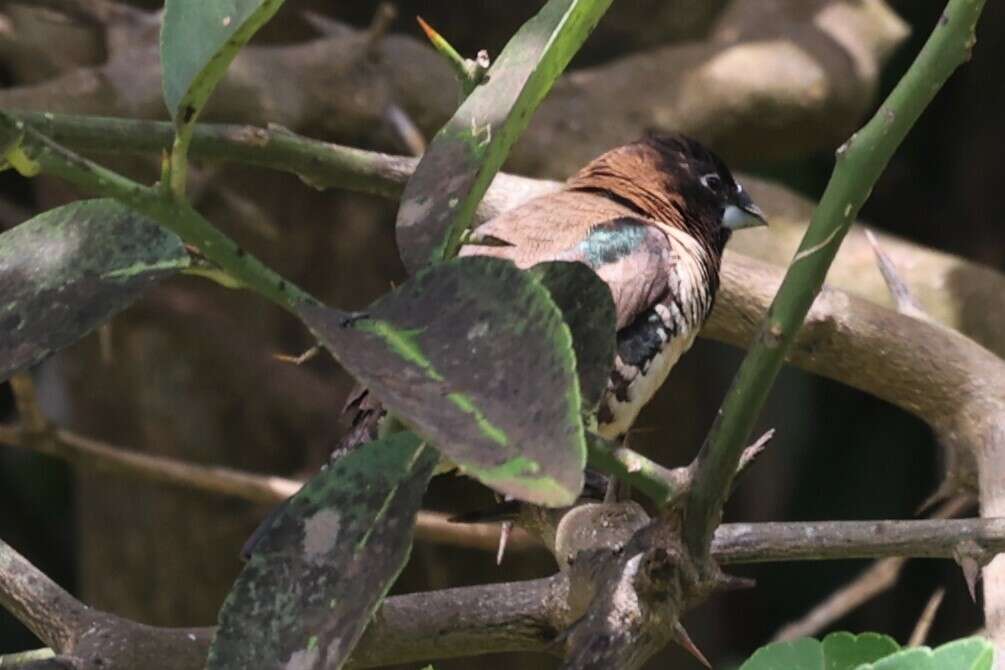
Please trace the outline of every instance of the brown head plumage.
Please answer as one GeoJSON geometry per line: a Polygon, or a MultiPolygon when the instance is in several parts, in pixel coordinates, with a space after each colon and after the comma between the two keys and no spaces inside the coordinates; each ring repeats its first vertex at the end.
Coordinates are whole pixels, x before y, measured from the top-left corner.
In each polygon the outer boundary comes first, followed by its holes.
{"type": "Polygon", "coordinates": [[[650,133],[641,140],[612,149],[593,160],[567,182],[571,190],[598,193],[622,203],[648,218],[682,229],[700,241],[714,257],[720,256],[733,230],[763,223],[763,215],[732,175],[729,169],[719,157],[698,142],[679,134],[669,135],[650,133]]]}

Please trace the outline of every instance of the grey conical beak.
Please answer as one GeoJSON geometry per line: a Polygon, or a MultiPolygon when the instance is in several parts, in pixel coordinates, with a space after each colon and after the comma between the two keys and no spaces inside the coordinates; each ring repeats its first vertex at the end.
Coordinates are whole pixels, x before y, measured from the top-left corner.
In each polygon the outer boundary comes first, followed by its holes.
{"type": "Polygon", "coordinates": [[[723,216],[723,226],[733,231],[747,228],[768,225],[763,212],[752,200],[747,192],[739,186],[733,202],[726,207],[723,216]]]}

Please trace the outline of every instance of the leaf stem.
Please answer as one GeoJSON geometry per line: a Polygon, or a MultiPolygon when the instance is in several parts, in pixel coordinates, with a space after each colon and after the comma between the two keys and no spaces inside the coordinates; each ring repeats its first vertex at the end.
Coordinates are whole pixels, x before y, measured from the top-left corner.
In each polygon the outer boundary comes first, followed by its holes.
{"type": "Polygon", "coordinates": [[[179,201],[184,201],[186,189],[188,160],[188,150],[192,139],[193,124],[186,124],[178,126],[170,153],[169,172],[169,191],[179,201]]]}

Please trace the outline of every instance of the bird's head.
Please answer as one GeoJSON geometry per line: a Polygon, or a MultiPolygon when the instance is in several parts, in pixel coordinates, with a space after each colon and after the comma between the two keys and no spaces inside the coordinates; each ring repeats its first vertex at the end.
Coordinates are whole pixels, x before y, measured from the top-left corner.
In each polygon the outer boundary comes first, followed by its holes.
{"type": "Polygon", "coordinates": [[[700,143],[682,135],[650,133],[639,141],[613,149],[594,160],[570,180],[570,188],[604,192],[654,219],[683,229],[715,248],[720,254],[733,231],[767,224],[764,214],[734,177],[723,161],[700,143]]]}

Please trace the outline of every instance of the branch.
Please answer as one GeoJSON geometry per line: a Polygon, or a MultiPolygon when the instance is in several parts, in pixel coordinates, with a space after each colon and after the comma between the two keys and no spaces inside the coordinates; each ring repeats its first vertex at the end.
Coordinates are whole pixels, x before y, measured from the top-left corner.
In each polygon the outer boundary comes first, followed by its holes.
{"type": "MultiPolygon", "coordinates": [[[[229,160],[290,172],[316,188],[338,187],[396,199],[415,166],[414,159],[355,149],[305,138],[278,127],[203,125],[196,132],[195,157],[213,160],[229,160]]],[[[994,351],[1005,355],[1005,314],[987,309],[1005,289],[1005,277],[988,267],[882,233],[879,239],[928,313],[942,323],[966,333],[994,351]]],[[[57,141],[78,150],[99,153],[153,155],[170,146],[171,126],[165,123],[52,114],[26,113],[18,115],[57,141]]],[[[742,180],[770,216],[771,226],[731,240],[733,250],[784,266],[794,253],[815,204],[779,185],[746,175],[742,180]]],[[[833,284],[878,303],[893,305],[862,227],[854,227],[828,277],[833,284]]],[[[479,209],[478,220],[482,222],[539,194],[557,190],[559,183],[500,174],[479,209]]]]}
{"type": "MultiPolygon", "coordinates": [[[[922,418],[939,432],[964,445],[964,453],[981,442],[986,426],[1000,413],[1002,361],[964,337],[939,325],[922,323],[843,292],[827,289],[818,297],[788,359],[803,368],[876,395],[922,418]]],[[[288,171],[319,187],[335,185],[393,198],[398,196],[415,163],[412,159],[353,149],[311,140],[274,128],[200,125],[193,140],[192,153],[198,157],[237,161],[288,171]]],[[[1005,289],[1005,278],[996,272],[920,246],[884,237],[883,247],[906,270],[905,278],[915,287],[922,281],[921,302],[941,321],[978,328],[976,334],[995,332],[993,323],[961,319],[960,314],[977,312],[994,320],[999,311],[987,309],[1005,289]],[[961,304],[961,295],[971,296],[974,302],[961,304]],[[960,276],[971,278],[961,285],[960,276]]],[[[781,280],[776,267],[727,251],[721,272],[722,282],[714,312],[702,335],[743,347],[748,345],[781,280]]],[[[171,142],[171,126],[165,123],[55,115],[23,114],[24,121],[80,151],[106,151],[156,154],[171,142]]],[[[862,232],[853,233],[831,274],[877,301],[888,300],[886,287],[875,267],[875,257],[862,232]]],[[[483,221],[532,197],[559,188],[558,183],[499,174],[478,213],[483,221]]],[[[765,253],[785,247],[799,227],[793,221],[806,214],[806,203],[760,183],[759,196],[768,191],[778,210],[768,210],[774,229],[781,228],[783,237],[777,245],[770,236],[758,249],[765,253]],[[776,215],[789,224],[775,224],[776,215]]],[[[976,475],[964,471],[962,483],[973,486],[976,475]]]]}
{"type": "MultiPolygon", "coordinates": [[[[798,620],[783,626],[772,638],[771,642],[791,640],[801,637],[814,636],[859,606],[891,588],[896,582],[907,559],[902,557],[889,557],[877,561],[850,582],[834,592],[798,620]]],[[[974,502],[967,496],[958,496],[943,503],[932,516],[941,519],[952,518],[974,502]]]]}
{"type": "MultiPolygon", "coordinates": [[[[387,597],[358,646],[350,667],[365,667],[504,651],[562,651],[555,644],[556,636],[580,616],[584,594],[570,589],[569,583],[584,576],[561,573],[550,578],[514,583],[466,587],[387,597]]],[[[87,670],[113,670],[143,668],[174,670],[202,669],[213,628],[161,628],[142,625],[86,606],[55,584],[11,547],[0,540],[0,603],[59,655],[78,659],[87,670]]],[[[717,532],[713,548],[714,559],[724,563],[776,560],[807,560],[873,557],[893,553],[929,557],[952,557],[955,545],[974,542],[987,552],[1005,550],[1005,519],[967,519],[946,521],[831,522],[779,524],[724,524],[717,532]]]]}
{"type": "MultiPolygon", "coordinates": [[[[954,70],[969,58],[976,24],[983,8],[984,0],[950,0],[944,13],[919,55],[875,116],[838,150],[836,167],[801,244],[706,439],[698,455],[696,477],[687,502],[683,533],[689,552],[703,563],[715,528],[718,524],[743,448],[787,353],[820,289],[843,238],[891,156],[919,116],[954,70]]],[[[918,358],[923,349],[913,353],[918,358]]]]}
{"type": "MultiPolygon", "coordinates": [[[[416,163],[415,159],[361,150],[309,139],[277,127],[201,124],[196,128],[191,151],[193,158],[218,161],[231,161],[288,172],[319,189],[337,187],[397,200],[416,163]]],[[[996,271],[951,255],[880,233],[878,239],[927,313],[943,324],[963,332],[1002,356],[1005,352],[1005,313],[991,308],[1005,290],[1005,277],[996,271]]],[[[170,147],[173,130],[170,123],[56,114],[20,113],[16,116],[55,141],[80,152],[126,155],[157,155],[170,147]]],[[[742,180],[768,214],[772,226],[734,238],[729,245],[734,251],[782,266],[794,255],[814,204],[778,185],[747,176],[742,180]]],[[[832,285],[879,304],[894,306],[862,227],[854,226],[827,276],[832,285]]],[[[484,221],[531,198],[560,188],[560,183],[500,173],[479,208],[478,221],[484,221]]]]}
{"type": "MultiPolygon", "coordinates": [[[[831,0],[774,3],[766,9],[760,0],[742,0],[735,5],[758,8],[765,19],[758,30],[741,29],[734,15],[721,21],[708,41],[656,48],[570,74],[543,104],[523,141],[514,150],[514,164],[540,172],[567,174],[607,147],[623,143],[644,127],[674,128],[712,142],[731,157],[783,158],[830,146],[846,134],[871,104],[882,63],[907,34],[904,24],[881,2],[862,4],[831,0]],[[838,47],[826,50],[815,48],[823,40],[838,47]],[[755,72],[772,73],[769,77],[751,76],[755,72]]],[[[431,136],[454,111],[454,98],[441,92],[455,90],[452,68],[420,39],[391,33],[373,44],[369,31],[330,21],[324,36],[300,44],[281,46],[249,46],[237,57],[206,111],[209,118],[245,123],[273,122],[292,129],[314,128],[329,136],[373,139],[385,126],[383,116],[392,104],[407,112],[426,136],[431,136]]],[[[0,90],[0,108],[45,110],[152,118],[164,115],[156,36],[139,21],[131,39],[116,38],[125,47],[111,50],[108,60],[100,65],[76,69],[42,83],[0,90]]]]}
{"type": "MultiPolygon", "coordinates": [[[[304,481],[275,476],[259,475],[219,466],[206,466],[130,450],[86,437],[65,429],[46,426],[40,435],[31,436],[14,426],[0,425],[0,443],[15,447],[28,448],[66,461],[78,467],[182,487],[211,494],[231,496],[254,503],[277,504],[289,498],[303,485],[304,481]]],[[[462,524],[450,522],[445,514],[420,510],[416,524],[416,540],[493,552],[497,550],[500,531],[498,524],[484,523],[462,524]]],[[[515,529],[507,542],[511,550],[526,550],[539,545],[522,530],[515,529]]]]}

